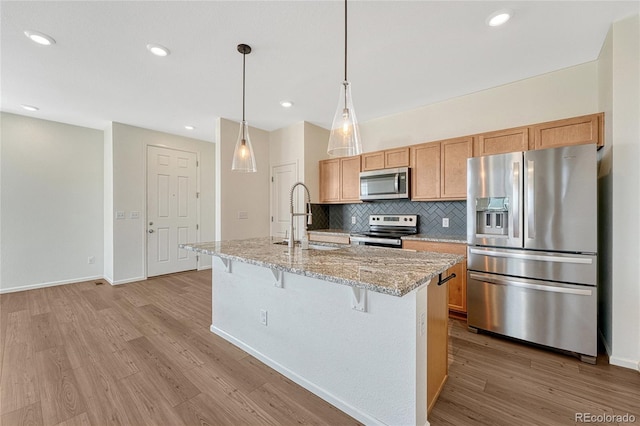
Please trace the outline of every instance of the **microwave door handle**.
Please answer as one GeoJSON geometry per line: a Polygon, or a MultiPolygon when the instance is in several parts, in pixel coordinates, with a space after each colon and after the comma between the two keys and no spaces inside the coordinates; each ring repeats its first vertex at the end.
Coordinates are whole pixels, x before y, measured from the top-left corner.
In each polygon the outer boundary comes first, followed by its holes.
{"type": "Polygon", "coordinates": [[[520,176],[520,162],[513,162],[513,174],[512,178],[513,194],[513,207],[512,212],[513,234],[513,238],[520,238],[519,235],[520,231],[519,226],[519,218],[520,188],[519,182],[520,176]]]}
{"type": "Polygon", "coordinates": [[[396,195],[399,191],[399,185],[400,175],[401,174],[397,173],[395,175],[394,186],[394,188],[396,195]]]}
{"type": "Polygon", "coordinates": [[[528,226],[527,231],[527,237],[531,239],[535,239],[535,169],[534,171],[535,162],[531,160],[528,160],[527,165],[527,196],[528,200],[527,213],[528,226]]]}

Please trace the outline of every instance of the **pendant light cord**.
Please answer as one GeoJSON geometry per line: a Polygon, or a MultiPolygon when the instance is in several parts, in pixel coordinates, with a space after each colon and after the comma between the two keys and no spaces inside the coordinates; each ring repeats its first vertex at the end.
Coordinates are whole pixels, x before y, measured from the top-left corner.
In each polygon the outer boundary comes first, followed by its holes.
{"type": "Polygon", "coordinates": [[[245,63],[246,55],[244,52],[243,54],[243,96],[242,94],[243,100],[242,119],[243,123],[245,120],[245,63]]]}
{"type": "Polygon", "coordinates": [[[347,79],[347,0],[345,0],[345,6],[344,4],[345,10],[345,30],[344,28],[345,35],[344,42],[345,58],[345,67],[344,65],[345,71],[345,75],[344,80],[346,83],[347,79]]]}

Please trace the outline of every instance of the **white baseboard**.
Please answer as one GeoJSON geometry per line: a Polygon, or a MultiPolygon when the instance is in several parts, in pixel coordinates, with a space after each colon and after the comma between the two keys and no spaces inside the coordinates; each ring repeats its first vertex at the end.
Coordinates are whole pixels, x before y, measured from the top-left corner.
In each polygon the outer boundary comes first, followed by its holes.
{"type": "Polygon", "coordinates": [[[212,266],[210,265],[208,266],[198,267],[197,269],[198,271],[207,270],[211,270],[212,268],[212,266]]]}
{"type": "MultiPolygon", "coordinates": [[[[368,425],[384,425],[380,421],[375,418],[368,415],[335,396],[329,392],[304,378],[248,345],[211,324],[210,331],[235,345],[293,381],[356,419],[361,422],[368,425]]],[[[425,426],[429,426],[429,422],[426,422],[425,426]]]]}
{"type": "Polygon", "coordinates": [[[147,280],[147,277],[139,277],[135,278],[120,280],[116,280],[112,282],[110,280],[109,282],[112,286],[114,285],[118,285],[147,280]]]}
{"type": "Polygon", "coordinates": [[[55,281],[43,283],[32,284],[28,285],[5,288],[0,288],[0,294],[22,291],[24,291],[54,286],[70,284],[78,283],[87,281],[98,280],[102,280],[104,276],[88,276],[90,277],[85,277],[68,280],[55,281]]]}
{"type": "Polygon", "coordinates": [[[613,356],[609,356],[609,364],[630,369],[640,372],[640,361],[613,356]]]}

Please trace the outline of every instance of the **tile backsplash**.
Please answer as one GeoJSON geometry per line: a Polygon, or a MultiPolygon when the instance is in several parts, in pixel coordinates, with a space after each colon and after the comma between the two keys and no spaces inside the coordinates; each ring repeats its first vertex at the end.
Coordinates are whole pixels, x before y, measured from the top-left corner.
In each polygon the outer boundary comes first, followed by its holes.
{"type": "Polygon", "coordinates": [[[428,234],[434,236],[466,236],[466,201],[415,202],[406,200],[394,200],[392,201],[369,202],[365,203],[321,206],[328,209],[329,227],[333,229],[343,229],[347,231],[356,233],[368,230],[368,216],[372,214],[419,214],[419,233],[428,234]],[[449,228],[442,228],[442,218],[449,218],[449,228]],[[352,217],[356,217],[356,223],[352,225],[352,217]]]}

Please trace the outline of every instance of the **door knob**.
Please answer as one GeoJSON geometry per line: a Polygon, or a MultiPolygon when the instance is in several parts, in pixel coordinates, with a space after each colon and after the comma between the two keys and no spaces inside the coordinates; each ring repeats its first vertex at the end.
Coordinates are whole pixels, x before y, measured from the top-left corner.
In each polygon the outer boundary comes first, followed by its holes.
{"type": "Polygon", "coordinates": [[[154,233],[154,230],[153,229],[149,229],[148,232],[148,233],[152,234],[150,233],[154,233]]]}

